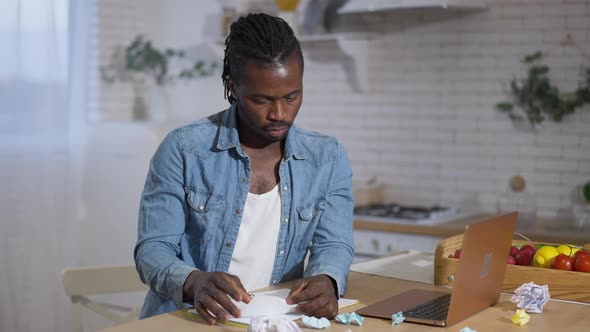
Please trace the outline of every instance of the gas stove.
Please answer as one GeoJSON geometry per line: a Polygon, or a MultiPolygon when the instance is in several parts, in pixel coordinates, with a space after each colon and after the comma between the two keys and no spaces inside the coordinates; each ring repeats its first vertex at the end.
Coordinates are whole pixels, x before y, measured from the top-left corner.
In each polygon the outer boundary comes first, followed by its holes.
{"type": "Polygon", "coordinates": [[[447,207],[433,206],[426,207],[424,206],[415,206],[403,205],[395,203],[389,204],[374,204],[355,207],[354,212],[355,218],[361,218],[367,221],[413,224],[430,225],[452,221],[464,216],[465,215],[456,209],[447,207]]]}

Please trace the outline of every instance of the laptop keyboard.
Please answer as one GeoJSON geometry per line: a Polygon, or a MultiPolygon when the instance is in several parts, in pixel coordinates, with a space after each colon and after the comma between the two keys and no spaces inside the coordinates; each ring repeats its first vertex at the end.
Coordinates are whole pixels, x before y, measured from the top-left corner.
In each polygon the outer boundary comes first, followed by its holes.
{"type": "Polygon", "coordinates": [[[441,296],[429,301],[403,312],[403,316],[429,320],[437,320],[441,321],[446,320],[451,297],[450,293],[441,296]]]}

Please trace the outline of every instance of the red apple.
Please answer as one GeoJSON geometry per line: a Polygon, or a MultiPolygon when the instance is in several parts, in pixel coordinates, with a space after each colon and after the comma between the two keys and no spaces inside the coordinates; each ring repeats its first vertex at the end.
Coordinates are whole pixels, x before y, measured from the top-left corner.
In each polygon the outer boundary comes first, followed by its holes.
{"type": "Polygon", "coordinates": [[[515,265],[516,263],[516,259],[512,256],[508,256],[508,258],[507,263],[511,265],[515,265]]]}
{"type": "Polygon", "coordinates": [[[551,265],[551,268],[555,269],[566,270],[572,270],[574,262],[574,259],[564,254],[560,254],[554,258],[551,265]]]}
{"type": "Polygon", "coordinates": [[[583,249],[581,249],[577,251],[576,252],[573,256],[574,261],[576,260],[578,256],[585,255],[590,255],[590,253],[587,251],[583,249]]]}
{"type": "Polygon", "coordinates": [[[511,246],[510,251],[510,256],[515,257],[516,255],[519,251],[519,249],[517,247],[513,246],[511,246]]]}
{"type": "Polygon", "coordinates": [[[516,260],[517,265],[528,266],[531,264],[534,254],[533,252],[529,251],[525,251],[523,252],[519,252],[516,256],[515,260],[516,260]]]}
{"type": "Polygon", "coordinates": [[[524,245],[516,255],[515,260],[516,258],[516,264],[519,265],[527,266],[531,265],[532,260],[535,252],[536,251],[534,247],[530,245],[526,244],[528,245],[524,245]]]}
{"type": "Polygon", "coordinates": [[[586,272],[590,272],[590,254],[586,253],[578,254],[578,253],[582,251],[582,250],[579,251],[575,253],[578,255],[573,255],[575,256],[574,260],[573,269],[575,271],[586,272]]]}
{"type": "Polygon", "coordinates": [[[536,251],[535,247],[529,244],[524,244],[526,245],[523,245],[519,251],[522,251],[520,252],[527,250],[525,251],[532,250],[533,252],[536,251]]]}

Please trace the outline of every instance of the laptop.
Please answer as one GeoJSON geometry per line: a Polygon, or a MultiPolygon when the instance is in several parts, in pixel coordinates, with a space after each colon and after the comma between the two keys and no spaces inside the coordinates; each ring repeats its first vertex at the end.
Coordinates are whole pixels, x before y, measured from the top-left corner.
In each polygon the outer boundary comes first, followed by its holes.
{"type": "Polygon", "coordinates": [[[418,323],[435,326],[450,326],[471,316],[497,303],[500,296],[518,213],[515,212],[498,216],[479,222],[467,225],[464,235],[461,254],[454,278],[454,285],[451,292],[429,290],[413,289],[391,297],[383,301],[364,307],[356,312],[361,315],[387,319],[391,319],[393,314],[402,311],[406,322],[418,323]]]}

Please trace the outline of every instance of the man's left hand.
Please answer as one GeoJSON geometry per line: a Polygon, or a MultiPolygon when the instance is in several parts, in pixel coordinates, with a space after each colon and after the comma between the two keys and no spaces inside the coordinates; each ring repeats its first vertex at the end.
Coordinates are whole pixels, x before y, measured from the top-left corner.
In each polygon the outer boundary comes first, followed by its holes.
{"type": "Polygon", "coordinates": [[[295,311],[309,316],[322,317],[329,319],[333,319],[338,313],[338,302],[332,279],[326,275],[317,275],[317,276],[296,280],[291,288],[289,295],[286,300],[288,304],[297,304],[295,311]]]}

